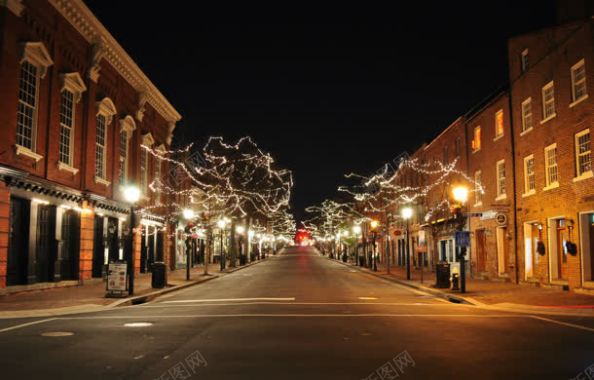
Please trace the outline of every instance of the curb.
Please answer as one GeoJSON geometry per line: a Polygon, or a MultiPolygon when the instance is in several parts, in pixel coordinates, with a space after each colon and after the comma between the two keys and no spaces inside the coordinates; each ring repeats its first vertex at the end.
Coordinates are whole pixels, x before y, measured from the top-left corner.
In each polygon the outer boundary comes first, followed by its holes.
{"type": "Polygon", "coordinates": [[[240,270],[262,262],[264,260],[259,260],[242,266],[236,267],[230,270],[227,269],[219,274],[213,274],[208,278],[198,280],[183,284],[178,285],[153,292],[116,301],[108,305],[107,308],[136,305],[149,302],[160,296],[196,285],[204,283],[218,278],[222,275],[230,274],[240,270]]]}
{"type": "Polygon", "coordinates": [[[394,278],[390,276],[375,273],[350,263],[345,263],[341,261],[328,258],[329,260],[337,262],[348,267],[356,269],[360,272],[395,283],[427,293],[444,299],[450,302],[455,303],[477,306],[484,306],[484,304],[469,297],[463,297],[450,294],[423,285],[419,285],[394,278]]]}

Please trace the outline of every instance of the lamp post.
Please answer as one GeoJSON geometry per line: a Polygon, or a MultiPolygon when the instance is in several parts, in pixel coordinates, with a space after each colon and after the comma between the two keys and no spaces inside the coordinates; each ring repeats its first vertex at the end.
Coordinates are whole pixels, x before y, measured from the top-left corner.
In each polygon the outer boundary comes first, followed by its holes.
{"type": "Polygon", "coordinates": [[[227,222],[224,218],[222,218],[217,221],[217,225],[220,231],[220,269],[222,272],[225,268],[225,256],[223,250],[224,229],[225,229],[227,222]]]}
{"type": "MultiPolygon", "coordinates": [[[[456,218],[458,221],[457,231],[463,231],[465,222],[464,217],[464,213],[462,209],[465,205],[468,199],[468,188],[464,186],[456,186],[453,190],[453,196],[455,201],[459,202],[459,206],[455,207],[455,212],[456,218]]],[[[465,256],[467,247],[463,246],[464,247],[460,247],[459,262],[460,260],[460,292],[464,294],[466,290],[465,281],[465,256]]]]}
{"type": "Polygon", "coordinates": [[[377,230],[376,230],[379,225],[379,221],[373,219],[370,223],[371,228],[372,232],[372,265],[373,265],[372,269],[373,271],[377,271],[377,267],[376,246],[376,242],[377,230]]]}
{"type": "Polygon", "coordinates": [[[251,253],[252,255],[252,242],[255,235],[255,233],[253,230],[249,229],[248,232],[248,243],[247,241],[248,247],[247,252],[248,258],[248,262],[251,262],[252,260],[251,253]]]}
{"type": "MultiPolygon", "coordinates": [[[[189,281],[190,279],[190,260],[191,256],[190,251],[191,251],[191,247],[188,243],[188,239],[192,239],[190,234],[186,239],[186,280],[189,281]]],[[[184,209],[183,212],[183,216],[185,220],[186,218],[187,223],[191,223],[190,222],[194,217],[194,211],[191,209],[184,209]]]]}
{"type": "Polygon", "coordinates": [[[246,262],[247,264],[247,259],[243,257],[243,246],[242,248],[243,240],[243,236],[245,232],[245,227],[241,225],[237,225],[239,226],[236,226],[235,231],[238,235],[239,256],[240,258],[240,265],[245,265],[246,262]]]}
{"type": "Polygon", "coordinates": [[[411,207],[406,207],[401,210],[401,214],[402,218],[406,220],[406,258],[405,256],[406,262],[406,274],[407,280],[411,280],[410,256],[410,238],[409,233],[410,235],[409,221],[413,214],[413,211],[411,207]]]}
{"type": "Polygon", "coordinates": [[[130,230],[128,238],[128,246],[127,269],[129,281],[128,287],[129,289],[129,295],[134,295],[134,277],[135,273],[134,268],[134,230],[136,223],[135,206],[136,202],[140,199],[141,194],[139,188],[135,186],[127,186],[124,190],[124,197],[126,201],[130,203],[130,230]]]}
{"type": "MultiPolygon", "coordinates": [[[[356,239],[358,240],[361,235],[362,231],[362,229],[360,225],[354,225],[352,229],[356,239]]],[[[360,259],[359,258],[359,254],[358,245],[357,243],[357,248],[355,261],[355,265],[361,265],[360,259]]]]}

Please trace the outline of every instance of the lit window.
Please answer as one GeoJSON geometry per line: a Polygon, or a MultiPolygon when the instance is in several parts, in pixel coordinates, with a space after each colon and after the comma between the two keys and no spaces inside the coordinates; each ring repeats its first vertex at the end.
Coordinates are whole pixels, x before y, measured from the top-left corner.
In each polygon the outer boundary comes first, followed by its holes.
{"type": "Polygon", "coordinates": [[[127,180],[127,162],[128,140],[128,132],[124,129],[120,129],[119,156],[119,181],[120,185],[125,185],[127,180]]]}
{"type": "Polygon", "coordinates": [[[592,168],[591,163],[591,153],[590,136],[589,129],[587,129],[575,135],[576,156],[576,160],[577,176],[579,177],[591,172],[592,168]]]}
{"type": "Polygon", "coordinates": [[[557,148],[555,143],[545,148],[545,167],[546,185],[547,187],[554,186],[558,185],[558,175],[557,152],[557,148]]]}
{"type": "Polygon", "coordinates": [[[529,156],[524,158],[524,177],[525,193],[528,194],[534,192],[536,188],[535,178],[534,163],[534,155],[529,156]]]}
{"type": "Polygon", "coordinates": [[[524,73],[528,68],[528,49],[524,49],[521,54],[521,72],[524,73]]]}
{"type": "Polygon", "coordinates": [[[528,98],[522,102],[522,132],[525,132],[531,129],[532,129],[532,115],[531,98],[528,98]]]}
{"type": "Polygon", "coordinates": [[[60,130],[59,153],[59,161],[64,164],[72,166],[73,155],[72,152],[73,132],[74,126],[74,94],[67,90],[61,92],[60,113],[60,130]]]}
{"type": "Polygon", "coordinates": [[[474,176],[475,188],[475,206],[481,205],[482,203],[483,190],[482,185],[482,176],[481,171],[476,171],[474,176]]]}
{"type": "MultiPolygon", "coordinates": [[[[140,183],[142,191],[145,196],[148,196],[149,172],[149,154],[148,150],[143,147],[140,147],[141,151],[140,158],[140,183]]],[[[142,145],[146,147],[151,148],[154,143],[154,139],[150,133],[148,133],[142,136],[142,145]]]]}
{"type": "Polygon", "coordinates": [[[497,197],[505,197],[506,195],[506,182],[505,165],[505,161],[503,160],[499,160],[496,165],[497,177],[497,197]]]}
{"type": "Polygon", "coordinates": [[[500,110],[496,112],[495,117],[495,138],[498,138],[502,136],[504,132],[503,114],[503,110],[500,110]]]}
{"type": "Polygon", "coordinates": [[[96,140],[95,163],[95,177],[99,179],[106,180],[106,150],[107,132],[106,117],[102,114],[98,114],[96,120],[96,140]]]}
{"type": "Polygon", "coordinates": [[[546,85],[542,89],[543,116],[543,120],[546,120],[555,116],[556,115],[555,110],[554,86],[553,80],[546,85]]]}
{"type": "Polygon", "coordinates": [[[576,64],[571,68],[572,92],[572,101],[576,102],[586,97],[587,97],[586,76],[584,58],[576,64]]]}
{"type": "Polygon", "coordinates": [[[17,115],[17,144],[23,147],[33,151],[35,150],[36,120],[37,116],[37,95],[39,79],[38,74],[38,68],[27,61],[22,62],[21,69],[19,95],[19,99],[17,115]]]}
{"type": "Polygon", "coordinates": [[[472,146],[473,151],[477,151],[480,150],[481,146],[481,128],[480,126],[476,126],[474,129],[473,135],[472,146]]]}

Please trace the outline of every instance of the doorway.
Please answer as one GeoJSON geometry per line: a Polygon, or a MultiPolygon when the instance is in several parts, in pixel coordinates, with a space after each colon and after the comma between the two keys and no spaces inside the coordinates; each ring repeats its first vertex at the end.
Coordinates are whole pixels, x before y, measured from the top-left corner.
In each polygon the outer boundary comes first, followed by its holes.
{"type": "Polygon", "coordinates": [[[73,210],[68,210],[62,214],[62,232],[61,273],[61,279],[68,280],[74,280],[78,279],[79,273],[80,240],[80,217],[79,213],[73,210]]]}
{"type": "Polygon", "coordinates": [[[502,275],[506,273],[507,260],[506,257],[506,227],[496,227],[496,237],[497,259],[497,267],[498,275],[502,275]]]}
{"type": "Polygon", "coordinates": [[[54,205],[40,205],[37,206],[37,223],[36,246],[35,257],[36,261],[35,270],[36,274],[29,279],[38,282],[48,282],[54,280],[54,267],[56,259],[56,245],[55,230],[56,208],[54,205]]]}
{"type": "Polygon", "coordinates": [[[94,237],[93,250],[92,273],[92,277],[97,278],[103,277],[103,270],[105,262],[104,245],[105,241],[104,232],[104,217],[96,215],[94,219],[94,237]]]}
{"type": "Polygon", "coordinates": [[[29,228],[30,203],[26,199],[11,197],[10,202],[10,230],[8,247],[7,270],[7,285],[21,285],[27,283],[29,228]]]}

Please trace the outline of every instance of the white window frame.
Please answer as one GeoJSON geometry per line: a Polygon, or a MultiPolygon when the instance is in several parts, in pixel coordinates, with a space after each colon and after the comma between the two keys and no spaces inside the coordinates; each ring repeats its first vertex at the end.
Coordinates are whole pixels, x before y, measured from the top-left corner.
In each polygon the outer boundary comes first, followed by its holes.
{"type": "Polygon", "coordinates": [[[577,133],[576,133],[574,138],[575,152],[576,176],[573,181],[577,181],[593,177],[592,166],[592,144],[590,132],[590,129],[586,129],[577,133]],[[590,135],[590,149],[585,153],[579,153],[579,138],[586,135],[590,135]],[[587,154],[590,159],[590,169],[582,172],[580,169],[580,157],[587,154]]]}
{"type": "Polygon", "coordinates": [[[494,137],[493,141],[495,141],[503,137],[505,132],[504,131],[504,113],[502,108],[495,113],[494,121],[495,125],[494,132],[495,137],[494,137]],[[501,133],[498,133],[498,116],[501,115],[501,133]]]}
{"type": "Polygon", "coordinates": [[[532,195],[536,193],[536,175],[534,157],[532,153],[531,155],[524,157],[523,163],[524,181],[524,192],[523,197],[532,195]],[[534,188],[530,189],[530,183],[528,171],[528,162],[532,159],[532,174],[534,181],[534,188]]]}
{"type": "MultiPolygon", "coordinates": [[[[163,161],[157,158],[154,160],[155,170],[155,179],[152,181],[156,181],[158,180],[160,185],[164,184],[162,177],[163,173],[162,172],[162,167],[163,161]]],[[[155,199],[158,204],[162,204],[162,192],[160,187],[157,187],[155,193],[156,191],[156,199],[155,199]]],[[[162,154],[164,154],[166,150],[164,145],[162,144],[156,148],[156,151],[162,154]]]]}
{"type": "Polygon", "coordinates": [[[474,206],[477,207],[482,206],[482,200],[484,193],[482,185],[482,173],[479,169],[477,172],[476,170],[474,175],[475,195],[475,202],[474,206]]]}
{"type": "Polygon", "coordinates": [[[497,161],[496,166],[496,178],[497,196],[494,200],[502,200],[507,198],[506,190],[507,190],[506,182],[505,163],[505,159],[497,161]],[[503,180],[503,186],[501,185],[503,180]],[[503,172],[503,177],[501,176],[503,172]]]}
{"type": "MultiPolygon", "coordinates": [[[[100,115],[105,118],[104,144],[103,148],[104,150],[102,160],[103,158],[103,171],[102,175],[98,176],[95,169],[95,182],[104,186],[108,186],[112,183],[108,180],[107,171],[107,164],[108,144],[109,128],[112,122],[114,116],[117,112],[115,106],[111,100],[106,97],[101,101],[97,103],[96,124],[100,115]]],[[[95,140],[95,149],[97,149],[97,137],[95,140]]],[[[95,156],[96,158],[96,151],[95,156]]]]}
{"type": "Polygon", "coordinates": [[[529,50],[527,48],[523,50],[520,55],[520,65],[521,73],[523,73],[527,71],[528,67],[528,54],[529,50]]]}
{"type": "Polygon", "coordinates": [[[69,153],[68,162],[61,161],[61,153],[59,150],[58,165],[59,170],[67,171],[75,175],[79,172],[79,169],[75,168],[73,163],[74,159],[75,149],[76,116],[76,105],[80,102],[83,92],[85,92],[87,88],[81,76],[76,72],[60,74],[62,85],[60,95],[60,115],[61,117],[62,97],[63,93],[66,91],[71,93],[73,98],[72,103],[72,109],[71,126],[64,125],[60,119],[60,144],[61,142],[62,128],[69,128],[70,130],[69,153]]]}
{"type": "Polygon", "coordinates": [[[571,77],[572,99],[572,103],[568,106],[572,107],[588,98],[587,83],[587,75],[585,65],[585,61],[586,60],[582,59],[571,67],[571,77]],[[583,79],[576,83],[575,75],[578,69],[583,69],[584,73],[583,79]],[[576,90],[577,86],[582,84],[583,82],[584,88],[584,94],[578,98],[576,94],[576,90]]]}
{"type": "Polygon", "coordinates": [[[481,147],[481,133],[482,133],[480,124],[478,125],[473,128],[472,141],[472,152],[474,153],[480,151],[481,147]],[[478,140],[478,149],[475,144],[477,140],[477,130],[479,135],[478,140]]]}
{"type": "MultiPolygon", "coordinates": [[[[141,190],[143,197],[148,198],[149,171],[150,162],[149,158],[149,154],[147,150],[141,147],[140,148],[140,155],[141,153],[140,162],[140,184],[141,190]],[[143,160],[146,167],[145,167],[143,171],[142,166],[143,160]]],[[[155,141],[150,131],[142,136],[142,144],[148,147],[152,147],[155,141]]]]}
{"type": "Polygon", "coordinates": [[[532,108],[531,97],[527,97],[521,104],[522,129],[521,136],[527,133],[533,129],[533,119],[532,108]],[[527,122],[529,119],[529,123],[527,122]]]}
{"type": "MultiPolygon", "coordinates": [[[[21,90],[21,85],[22,65],[26,62],[30,65],[36,68],[35,82],[35,91],[32,120],[31,131],[31,147],[26,147],[17,143],[15,145],[16,154],[31,158],[37,162],[44,158],[41,154],[36,153],[37,125],[38,120],[40,84],[47,72],[47,68],[54,64],[48,51],[42,42],[27,42],[19,45],[20,49],[20,59],[19,63],[21,66],[19,76],[19,94],[21,90]]],[[[17,107],[17,129],[14,133],[18,134],[18,116],[19,112],[17,107]]],[[[21,105],[20,94],[18,96],[18,104],[21,105]]]]}
{"type": "Polygon", "coordinates": [[[540,123],[543,124],[557,116],[556,115],[555,93],[554,81],[549,81],[546,85],[542,87],[541,93],[542,97],[542,119],[540,123]],[[552,113],[547,115],[547,106],[552,104],[552,113]],[[546,100],[546,93],[551,90],[551,99],[546,100]]]}
{"type": "Polygon", "coordinates": [[[545,186],[544,190],[548,190],[559,187],[559,172],[558,157],[557,144],[555,143],[548,146],[544,148],[545,172],[545,186]],[[549,153],[555,149],[555,160],[554,165],[551,165],[549,153]],[[554,166],[556,173],[556,180],[554,181],[551,180],[551,170],[554,166]]]}

